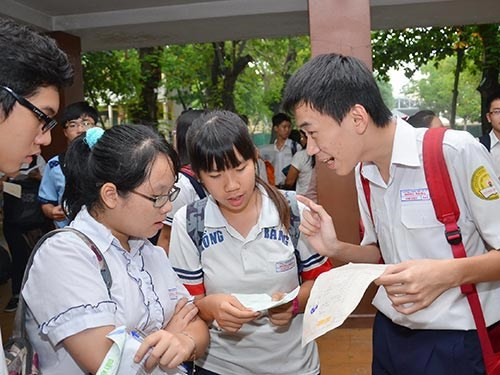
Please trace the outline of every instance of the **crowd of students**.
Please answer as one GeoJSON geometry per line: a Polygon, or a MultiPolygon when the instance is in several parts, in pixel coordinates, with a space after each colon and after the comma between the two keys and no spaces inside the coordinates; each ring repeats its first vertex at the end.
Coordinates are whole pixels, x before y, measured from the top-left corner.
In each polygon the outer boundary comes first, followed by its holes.
{"type": "MultiPolygon", "coordinates": [[[[316,277],[332,268],[328,256],[339,262],[388,263],[385,273],[374,282],[380,287],[373,302],[378,311],[374,324],[372,374],[482,374],[485,370],[476,328],[460,284],[476,284],[488,328],[498,329],[500,288],[500,183],[489,151],[466,132],[447,131],[442,146],[461,214],[458,223],[468,258],[454,259],[441,225],[435,217],[422,162],[422,144],[427,128],[418,129],[393,116],[383,101],[371,71],[356,58],[329,53],[312,58],[289,79],[282,102],[287,113],[293,113],[301,133],[299,142],[290,140],[291,118],[283,113],[272,118],[277,140],[258,151],[241,116],[228,111],[187,111],[177,121],[176,151],[155,131],[143,125],[121,125],[105,131],[96,126],[96,114],[91,107],[66,108],[62,124],[70,145],[65,153],[50,160],[39,192],[45,211],[58,225],[66,219],[71,230],[58,232],[43,242],[35,255],[21,294],[27,306],[26,329],[31,343],[38,354],[41,374],[96,374],[113,342],[105,336],[121,325],[146,335],[133,360],[143,361],[146,371],[174,369],[183,362],[194,361],[195,374],[321,374],[317,344],[301,345],[302,315],[316,277]],[[305,196],[310,187],[315,160],[341,176],[355,169],[359,208],[365,231],[360,246],[338,240],[332,219],[322,206],[305,196]],[[276,300],[300,286],[299,293],[293,301],[262,312],[246,308],[233,294],[269,294],[276,300]],[[274,163],[274,185],[260,177],[259,157],[274,163]],[[366,179],[372,195],[366,196],[360,176],[366,179]],[[161,230],[158,247],[148,240],[161,230]],[[299,196],[289,191],[295,185],[299,196]]],[[[50,38],[0,18],[0,171],[13,176],[48,144],[59,106],[59,88],[71,84],[73,72],[67,57],[50,38]]],[[[488,117],[495,130],[500,121],[500,97],[490,100],[488,117]]],[[[492,131],[490,150],[496,149],[498,133],[492,131]]]]}

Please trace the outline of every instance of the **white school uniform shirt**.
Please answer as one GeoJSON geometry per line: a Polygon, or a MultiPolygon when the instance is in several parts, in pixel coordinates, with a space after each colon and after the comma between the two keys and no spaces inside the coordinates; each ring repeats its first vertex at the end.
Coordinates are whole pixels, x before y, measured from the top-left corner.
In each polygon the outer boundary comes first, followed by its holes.
{"type": "Polygon", "coordinates": [[[500,180],[500,141],[492,129],[489,134],[490,138],[490,153],[493,160],[493,164],[496,174],[496,175],[500,180]]]}
{"type": "Polygon", "coordinates": [[[174,185],[180,188],[179,196],[172,202],[172,211],[168,212],[165,219],[163,223],[170,226],[172,225],[173,218],[175,214],[180,208],[197,200],[199,200],[199,196],[188,178],[181,173],[178,173],[178,180],[174,185]]]}
{"type": "MultiPolygon", "coordinates": [[[[298,274],[292,241],[280,225],[278,212],[274,204],[266,194],[263,188],[259,186],[262,196],[262,207],[258,222],[245,238],[229,225],[212,197],[208,198],[205,210],[205,233],[203,237],[204,251],[200,254],[186,231],[186,206],[178,211],[174,218],[169,257],[175,269],[191,294],[240,293],[266,293],[270,295],[276,292],[290,292],[298,286],[298,274]]],[[[230,333],[217,329],[213,324],[210,328],[210,343],[207,354],[195,362],[199,366],[222,375],[267,374],[287,374],[315,375],[319,373],[319,359],[316,345],[313,341],[305,347],[301,348],[302,322],[302,315],[298,315],[292,319],[290,325],[283,327],[274,326],[266,314],[254,321],[243,325],[237,333],[230,333]]],[[[304,280],[313,279],[331,267],[327,259],[313,252],[308,248],[305,238],[301,235],[298,245],[301,260],[304,267],[302,274],[304,280]]],[[[299,201],[300,213],[305,209],[299,201]]]]}
{"type": "Polygon", "coordinates": [[[189,294],[175,274],[163,249],[153,245],[146,239],[131,239],[129,243],[131,248],[130,253],[123,249],[119,242],[105,226],[95,220],[84,207],[70,225],[84,233],[91,238],[102,253],[107,263],[112,279],[111,298],[101,275],[97,257],[79,237],[72,233],[60,233],[46,240],[37,252],[26,284],[22,292],[30,311],[27,315],[27,331],[30,339],[39,355],[42,373],[48,375],[85,374],[62,345],[63,339],[87,329],[109,325],[114,326],[124,325],[130,329],[138,328],[149,334],[163,328],[171,318],[178,300],[189,294]]]}
{"type": "Polygon", "coordinates": [[[6,366],[6,362],[2,344],[3,342],[2,338],[1,329],[0,330],[0,375],[8,375],[7,369],[6,366]]]}
{"type": "Polygon", "coordinates": [[[311,182],[311,178],[313,173],[313,167],[311,163],[311,158],[314,156],[309,156],[306,150],[300,150],[294,155],[291,163],[299,172],[296,184],[296,188],[295,190],[297,194],[304,195],[308,190],[311,182]]]}
{"type": "MultiPolygon", "coordinates": [[[[394,264],[413,259],[453,259],[452,250],[444,235],[444,226],[437,220],[424,175],[422,153],[422,142],[426,129],[413,127],[402,120],[398,119],[393,146],[389,182],[385,184],[375,164],[363,163],[362,175],[370,181],[372,207],[375,225],[371,220],[359,176],[359,164],[356,170],[356,181],[361,217],[365,226],[365,234],[361,244],[366,245],[378,242],[385,263],[394,264]]],[[[484,242],[493,249],[500,249],[500,183],[495,177],[488,151],[467,132],[448,130],[444,138],[444,155],[460,211],[459,224],[467,256],[481,255],[487,251],[484,242]]],[[[373,302],[374,306],[395,323],[413,329],[441,329],[464,330],[476,329],[468,302],[458,286],[447,290],[428,307],[410,315],[399,314],[392,306],[383,287],[379,287],[373,302]]],[[[500,282],[477,283],[477,288],[486,322],[488,326],[500,320],[500,282]]]]}
{"type": "MultiPolygon", "coordinates": [[[[275,177],[275,185],[280,185],[284,184],[286,177],[282,170],[291,164],[293,155],[292,152],[292,145],[293,141],[291,139],[287,139],[281,149],[278,149],[276,145],[277,140],[272,144],[264,146],[260,149],[261,155],[264,160],[269,160],[273,164],[275,177]]],[[[297,151],[299,151],[302,149],[300,144],[296,143],[297,151]]]]}

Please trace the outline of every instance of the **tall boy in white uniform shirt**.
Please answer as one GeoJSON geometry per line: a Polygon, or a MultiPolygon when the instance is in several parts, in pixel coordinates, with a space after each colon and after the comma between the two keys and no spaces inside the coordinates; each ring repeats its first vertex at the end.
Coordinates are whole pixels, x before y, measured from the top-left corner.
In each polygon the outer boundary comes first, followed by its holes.
{"type": "Polygon", "coordinates": [[[402,120],[392,118],[391,113],[384,103],[371,73],[361,61],[351,57],[330,54],[318,56],[303,66],[288,82],[284,97],[284,109],[295,111],[297,125],[308,134],[307,151],[340,175],[346,175],[356,167],[356,179],[360,212],[366,231],[360,246],[342,242],[337,239],[331,218],[322,207],[306,199],[301,200],[311,208],[311,212],[305,212],[301,227],[313,247],[320,253],[344,262],[378,263],[381,255],[389,267],[376,282],[380,287],[373,303],[379,311],[375,319],[374,330],[372,374],[473,374],[485,372],[473,318],[468,303],[459,286],[466,283],[476,283],[487,326],[494,326],[500,319],[500,253],[496,249],[500,249],[500,182],[494,177],[495,173],[487,151],[467,132],[447,131],[444,138],[444,155],[460,210],[459,225],[468,257],[456,260],[444,235],[444,226],[437,221],[424,175],[422,159],[422,140],[426,129],[415,129],[402,120]],[[359,162],[363,162],[362,173],[369,181],[371,192],[372,222],[360,181],[359,162]],[[420,200],[410,200],[402,191],[421,191],[420,200]],[[490,184],[489,194],[483,195],[482,190],[490,184]]]}

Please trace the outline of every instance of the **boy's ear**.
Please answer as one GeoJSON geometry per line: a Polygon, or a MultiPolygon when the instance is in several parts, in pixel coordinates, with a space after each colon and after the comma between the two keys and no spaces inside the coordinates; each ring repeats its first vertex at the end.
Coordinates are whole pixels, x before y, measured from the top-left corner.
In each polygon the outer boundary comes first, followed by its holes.
{"type": "Polygon", "coordinates": [[[119,200],[119,194],[118,194],[116,186],[112,183],[108,182],[103,185],[100,190],[100,198],[105,207],[111,209],[116,208],[118,204],[119,200]]]}
{"type": "Polygon", "coordinates": [[[368,126],[370,120],[370,116],[366,110],[361,104],[356,104],[350,109],[349,114],[351,115],[356,133],[360,134],[364,134],[368,126]]]}

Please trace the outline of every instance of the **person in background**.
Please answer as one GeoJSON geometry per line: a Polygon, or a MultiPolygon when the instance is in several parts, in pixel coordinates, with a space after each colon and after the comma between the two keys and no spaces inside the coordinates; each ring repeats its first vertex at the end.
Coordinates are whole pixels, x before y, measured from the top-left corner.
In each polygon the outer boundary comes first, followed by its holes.
{"type": "Polygon", "coordinates": [[[296,193],[307,197],[314,200],[316,194],[312,194],[309,190],[315,164],[315,157],[308,155],[306,148],[307,144],[307,137],[304,131],[299,131],[300,137],[300,144],[303,149],[297,152],[293,157],[290,168],[285,181],[285,189],[292,190],[294,186],[296,193]]]}
{"type": "Polygon", "coordinates": [[[66,187],[62,201],[72,221],[70,226],[88,236],[100,250],[107,264],[112,282],[109,290],[103,279],[96,254],[75,233],[63,232],[55,234],[41,245],[33,260],[22,294],[28,306],[26,327],[30,340],[39,356],[41,371],[44,375],[96,373],[113,342],[105,336],[117,327],[124,326],[130,330],[141,330],[146,336],[135,356],[136,363],[146,357],[145,368],[147,372],[158,366],[163,369],[172,369],[184,361],[203,354],[208,343],[208,330],[204,322],[196,316],[197,310],[192,303],[185,304],[189,294],[175,274],[164,251],[146,240],[161,229],[163,220],[180,190],[175,186],[179,165],[176,153],[154,130],[142,125],[120,125],[105,131],[100,128],[93,128],[72,141],[66,154],[66,187]],[[181,312],[186,314],[185,318],[178,319],[181,312]]]}
{"type": "Polygon", "coordinates": [[[500,214],[500,181],[490,177],[495,173],[488,153],[468,132],[449,130],[444,135],[443,152],[460,212],[458,227],[468,257],[455,259],[445,233],[445,226],[437,220],[424,172],[422,158],[423,138],[428,129],[415,128],[392,114],[385,104],[371,71],[357,58],[332,53],[314,57],[289,79],[284,93],[283,108],[294,112],[297,124],[308,136],[307,152],[342,177],[354,171],[360,212],[365,231],[360,245],[346,243],[337,238],[332,219],[323,207],[305,198],[298,198],[311,209],[305,212],[300,229],[319,254],[332,257],[338,262],[379,263],[381,257],[388,266],[375,282],[379,287],[373,303],[377,310],[373,331],[373,375],[401,374],[414,375],[485,374],[485,369],[475,324],[466,295],[461,292],[460,284],[476,284],[487,327],[497,330],[500,319],[500,214]],[[371,192],[368,202],[363,190],[360,175],[367,179],[371,192]]]}
{"type": "MultiPolygon", "coordinates": [[[[261,181],[256,172],[257,152],[247,128],[238,115],[227,111],[214,111],[203,115],[194,122],[188,133],[188,150],[193,170],[203,183],[209,194],[204,200],[184,207],[177,212],[173,220],[171,246],[169,256],[177,273],[195,299],[200,315],[210,326],[211,343],[206,354],[196,361],[196,375],[271,374],[289,374],[316,375],[320,373],[317,347],[314,342],[301,346],[302,316],[311,288],[317,276],[331,268],[328,259],[310,252],[307,242],[300,236],[295,250],[292,238],[290,219],[292,213],[285,193],[261,181]],[[293,301],[260,313],[246,308],[231,293],[265,293],[277,299],[301,285],[299,294],[293,301]],[[202,243],[196,246],[188,232],[194,225],[186,216],[199,203],[205,204],[203,211],[193,212],[189,217],[204,217],[204,226],[196,229],[203,231],[202,243]]],[[[303,205],[299,204],[295,215],[302,215],[303,205]]]]}
{"type": "Polygon", "coordinates": [[[168,253],[169,249],[171,228],[174,215],[180,208],[196,200],[204,198],[206,195],[202,185],[198,180],[191,168],[186,143],[186,134],[193,121],[203,114],[204,110],[199,110],[189,109],[181,114],[178,118],[176,124],[175,141],[174,145],[179,157],[181,167],[178,180],[175,185],[180,188],[179,196],[172,204],[172,210],[167,213],[163,228],[161,229],[157,244],[163,248],[168,253]]]}
{"type": "Polygon", "coordinates": [[[497,91],[488,98],[486,104],[487,111],[486,117],[492,128],[489,133],[479,137],[479,141],[487,148],[491,155],[496,173],[497,176],[500,180],[500,91],[497,91]]]}
{"type": "MultiPolygon", "coordinates": [[[[16,175],[23,163],[31,163],[34,155],[40,155],[42,145],[48,145],[51,140],[50,131],[57,123],[53,118],[57,113],[59,106],[59,89],[72,83],[73,75],[73,70],[66,54],[58,48],[54,40],[4,18],[0,18],[0,172],[10,175],[16,175]]],[[[4,355],[0,339],[0,375],[7,374],[4,355]]]]}
{"type": "Polygon", "coordinates": [[[407,118],[407,122],[415,127],[420,128],[433,128],[444,127],[443,123],[439,118],[433,111],[429,110],[422,110],[407,118]]]}
{"type": "Polygon", "coordinates": [[[283,188],[285,182],[287,170],[290,165],[294,154],[301,149],[300,144],[289,138],[292,128],[291,120],[289,116],[283,113],[278,113],[272,117],[273,130],[276,135],[276,139],[273,144],[271,144],[261,147],[260,152],[263,159],[271,162],[274,168],[275,176],[275,185],[279,188],[283,188]]]}
{"type": "MultiPolygon", "coordinates": [[[[65,186],[65,178],[63,169],[65,153],[64,152],[55,156],[49,160],[47,169],[42,179],[38,195],[38,199],[45,215],[54,222],[54,225],[58,228],[66,226],[69,222],[61,204],[65,186]]],[[[66,139],[68,144],[78,136],[90,128],[96,125],[98,117],[98,113],[96,109],[90,106],[87,102],[81,101],[72,104],[66,107],[63,112],[61,118],[61,122],[66,139]]]]}
{"type": "Polygon", "coordinates": [[[11,287],[12,295],[4,310],[6,312],[13,312],[17,309],[23,276],[31,251],[40,237],[50,230],[51,226],[40,211],[40,208],[36,196],[37,189],[47,164],[41,155],[35,155],[31,164],[23,164],[19,172],[15,177],[7,178],[7,182],[21,186],[21,198],[8,194],[4,199],[3,233],[8,246],[12,260],[11,287]]]}

